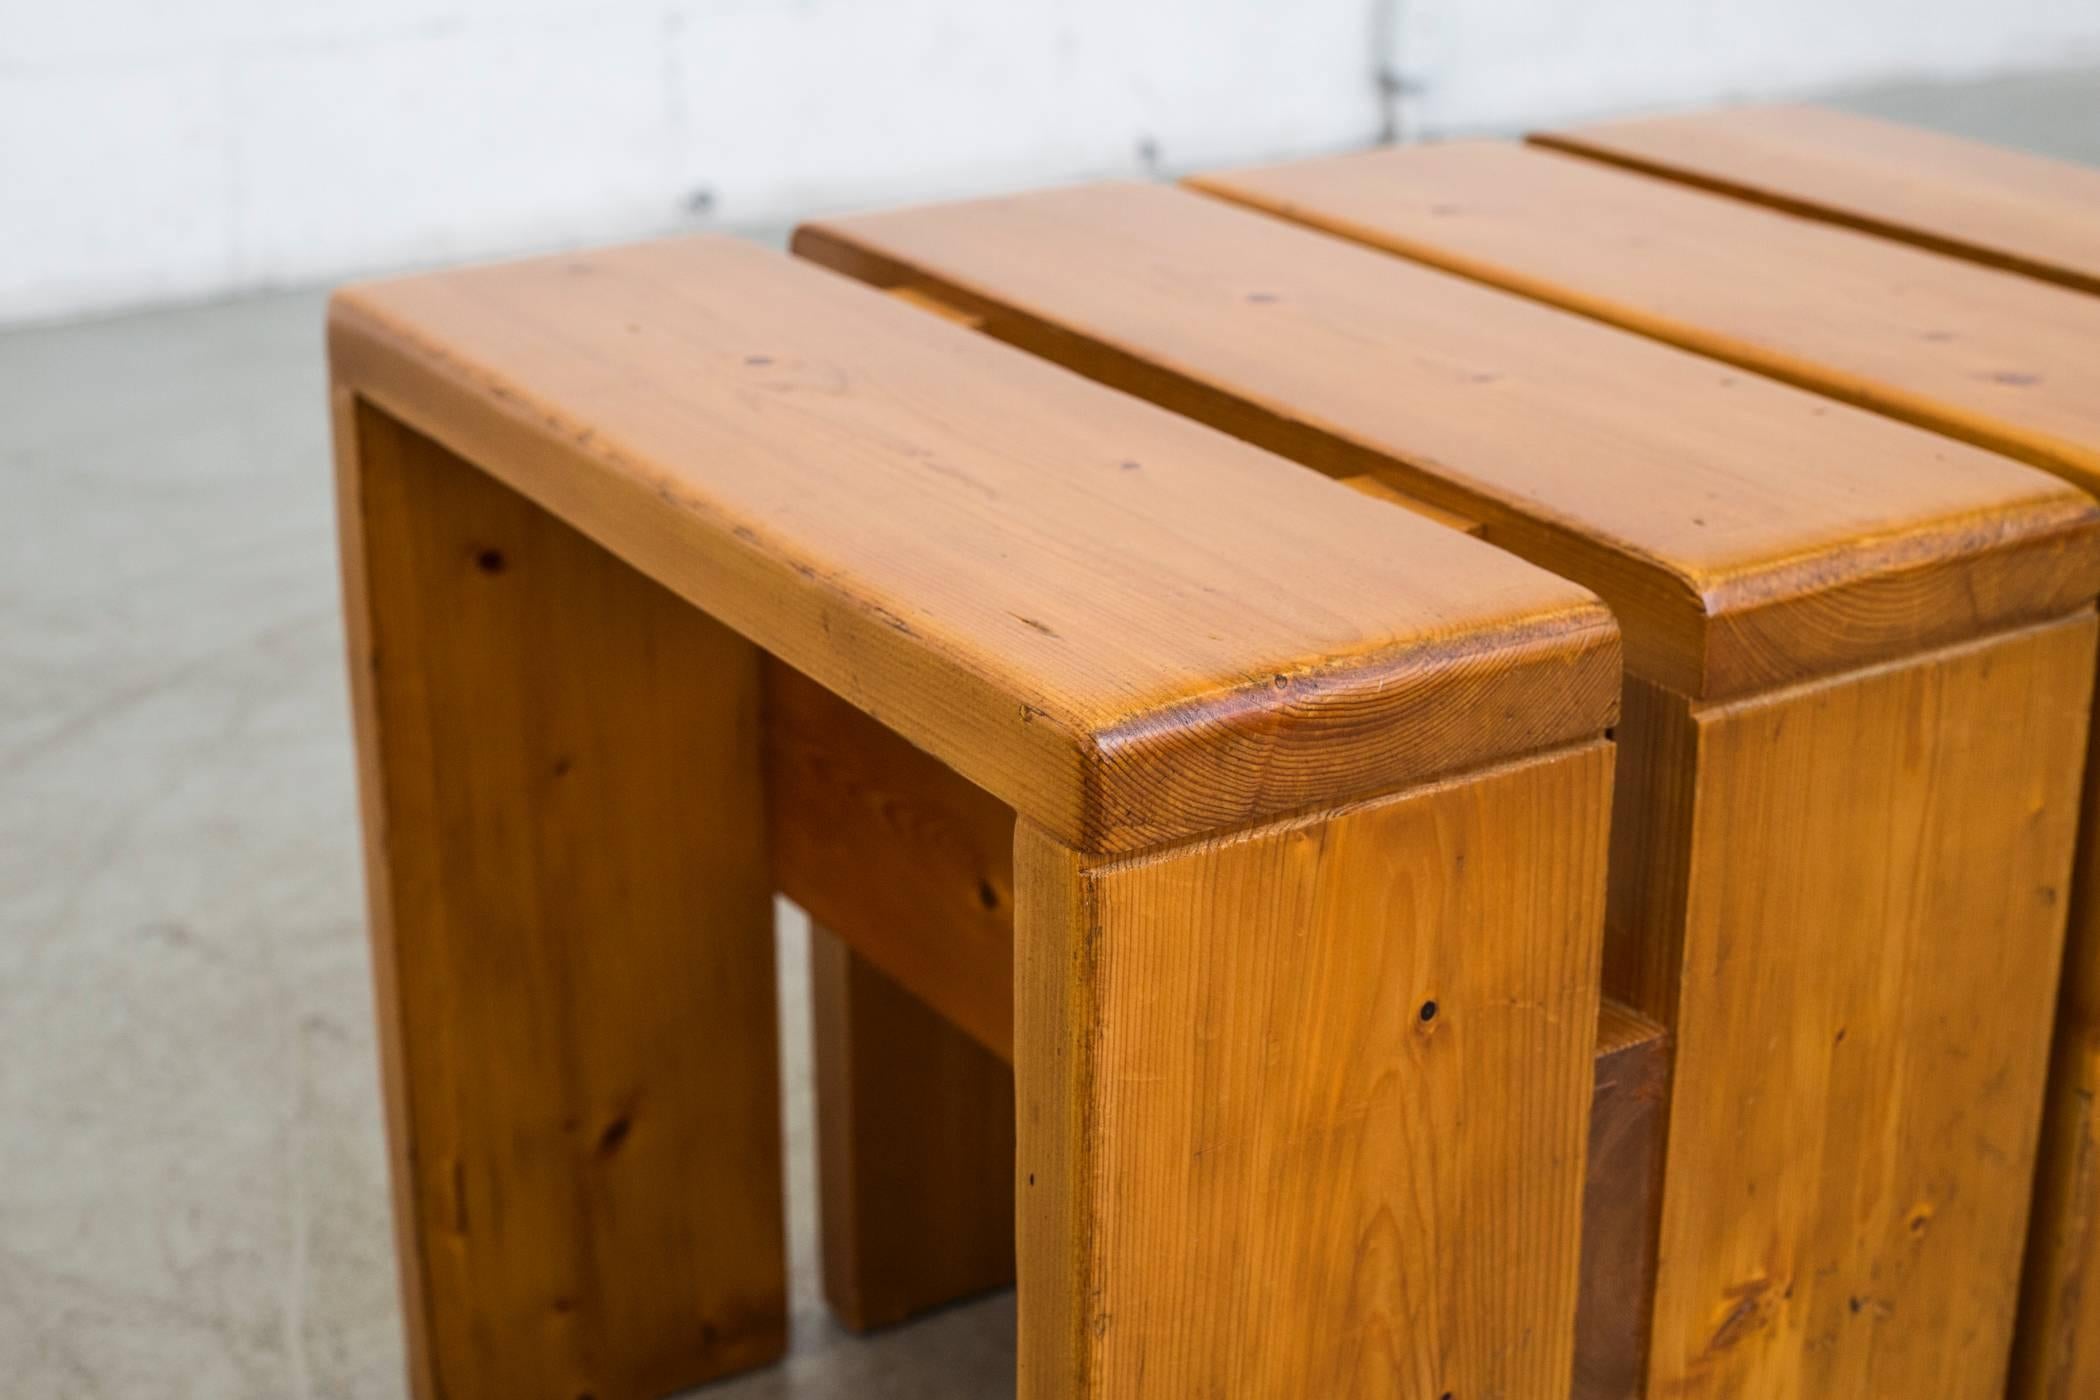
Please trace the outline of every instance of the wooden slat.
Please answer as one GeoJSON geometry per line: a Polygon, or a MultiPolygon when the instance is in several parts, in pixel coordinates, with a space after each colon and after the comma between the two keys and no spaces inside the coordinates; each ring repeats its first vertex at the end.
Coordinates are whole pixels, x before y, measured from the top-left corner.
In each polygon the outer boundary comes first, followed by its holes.
{"type": "Polygon", "coordinates": [[[1024,822],[1017,839],[1022,1400],[1138,1396],[1563,1396],[1571,1370],[1584,1149],[1597,1001],[1594,926],[1601,902],[1610,752],[1600,744],[1295,822],[1119,862],[1089,863],[1024,822]],[[1591,825],[1541,816],[1590,805],[1591,825]]]}
{"type": "Polygon", "coordinates": [[[2100,483],[2100,303],[2020,276],[1546,150],[1494,142],[1457,142],[1203,176],[1198,184],[1208,191],[1780,378],[2066,474],[2085,485],[2100,483]]]}
{"type": "Polygon", "coordinates": [[[2100,586],[2093,503],[2041,473],[1487,289],[1177,189],[1108,184],[827,221],[797,231],[796,250],[881,284],[931,286],[988,312],[987,331],[1339,476],[1378,472],[1420,498],[1483,523],[1484,537],[1587,584],[1611,602],[1625,630],[1629,667],[1687,694],[1715,697],[1836,670],[2079,606],[2100,586]]]}
{"type": "Polygon", "coordinates": [[[1089,850],[1129,850],[1335,799],[1337,784],[1370,792],[1596,734],[1616,701],[1617,635],[1605,610],[1581,589],[1452,531],[1364,504],[1339,486],[802,263],[733,240],[689,239],[368,285],[336,296],[330,350],[340,386],[473,460],[771,653],[835,690],[1048,829],[1089,850]]]}
{"type": "Polygon", "coordinates": [[[1743,107],[1598,123],[1532,135],[1535,143],[1863,230],[2089,292],[2100,292],[2100,170],[1815,105],[1743,107]]]}

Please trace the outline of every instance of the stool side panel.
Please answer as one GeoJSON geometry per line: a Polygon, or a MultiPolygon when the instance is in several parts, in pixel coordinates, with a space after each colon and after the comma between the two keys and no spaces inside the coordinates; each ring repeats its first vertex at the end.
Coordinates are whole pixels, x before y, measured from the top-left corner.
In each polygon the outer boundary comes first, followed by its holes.
{"type": "Polygon", "coordinates": [[[766,1362],[785,1349],[786,1312],[770,873],[764,847],[758,652],[547,514],[435,444],[345,397],[341,446],[351,652],[395,1199],[415,1394],[428,1400],[493,1400],[546,1391],[640,1400],[766,1362]]]}
{"type": "Polygon", "coordinates": [[[1022,887],[1018,953],[1023,1393],[1028,1398],[1146,1394],[1565,1394],[1571,1372],[1585,1148],[1597,1037],[1597,973],[1611,748],[1599,743],[1469,775],[1334,813],[1123,861],[1086,866],[1024,823],[1016,847],[1022,887]]]}
{"type": "Polygon", "coordinates": [[[1669,1021],[1676,1044],[1648,1395],[1926,1394],[1982,1400],[2003,1388],[2033,1172],[2093,679],[2095,621],[2089,614],[1774,695],[1688,711],[1697,753],[1679,984],[1672,1004],[1641,1007],[1669,1021]]]}
{"type": "Polygon", "coordinates": [[[2051,1070],[2013,1363],[2012,1400],[2067,1400],[2100,1392],[2100,1118],[2093,1107],[2100,1098],[2100,767],[2088,756],[2051,1070]]]}

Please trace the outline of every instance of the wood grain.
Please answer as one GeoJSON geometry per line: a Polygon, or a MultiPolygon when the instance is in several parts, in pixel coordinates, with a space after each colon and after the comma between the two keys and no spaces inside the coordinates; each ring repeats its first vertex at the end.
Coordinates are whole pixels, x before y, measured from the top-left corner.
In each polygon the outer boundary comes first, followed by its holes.
{"type": "Polygon", "coordinates": [[[1201,177],[1205,190],[1675,344],[2057,471],[2090,488],[2100,480],[2100,301],[2020,276],[1542,149],[1491,142],[1454,142],[1201,177]]]}
{"type": "Polygon", "coordinates": [[[1013,1282],[1015,1263],[1015,1120],[1013,1076],[1007,1064],[915,998],[822,927],[814,927],[811,959],[823,1269],[826,1297],[837,1317],[855,1331],[891,1325],[933,1308],[1013,1282]]]}
{"type": "Polygon", "coordinates": [[[1616,705],[1617,633],[1603,607],[1579,587],[1405,512],[1369,509],[1344,487],[791,258],[725,239],[690,239],[368,285],[338,294],[331,308],[330,353],[340,383],[498,476],[680,596],[875,717],[1072,845],[1103,851],[1140,848],[1573,741],[1598,732],[1616,705]]]}
{"type": "Polygon", "coordinates": [[[831,693],[778,662],[767,663],[768,814],[776,887],[896,983],[1005,1061],[1011,1061],[1013,1014],[1013,810],[831,693]]]}
{"type": "Polygon", "coordinates": [[[1654,1276],[1670,1064],[1668,1033],[1661,1024],[1609,999],[1602,1003],[1594,1071],[1583,1210],[1580,1289],[1575,1328],[1573,1400],[1637,1400],[1643,1390],[1654,1276]]]}
{"type": "Polygon", "coordinates": [[[2081,617],[1768,697],[1692,710],[1691,869],[1674,999],[1644,976],[1653,1015],[1674,1017],[1676,1046],[1648,1396],[1998,1396],[2004,1384],[2046,1065],[2094,658],[2094,620],[2081,617]]]}
{"type": "MultiPolygon", "coordinates": [[[[377,284],[337,296],[331,310],[351,608],[410,1288],[425,1396],[653,1395],[773,1354],[781,1343],[779,1165],[760,694],[768,652],[1009,808],[1113,899],[1105,925],[1164,936],[1196,929],[1189,909],[1154,918],[1146,893],[1222,872],[1201,919],[1244,957],[1194,956],[1182,985],[1233,1002],[1272,964],[1284,998],[1215,1064],[1250,1125],[1304,1123],[1327,1143],[1265,1139],[1255,1156],[1284,1180],[1214,1179],[1199,1208],[1253,1215],[1287,1191],[1284,1233],[1249,1233],[1263,1252],[1297,1239],[1293,1297],[1362,1299],[1364,1335],[1334,1343],[1303,1314],[1288,1328],[1329,1373],[1442,1334],[1457,1374],[1539,1376],[1566,1369],[1595,984],[1618,629],[1590,592],[1474,540],[818,269],[728,241],[691,240],[377,284]],[[1443,974],[1456,1008],[1440,1054],[1363,1016],[1385,1004],[1348,974],[1401,965],[1392,922],[1411,921],[1410,968],[1443,974]],[[1366,1280],[1326,1227],[1330,1162],[1354,1179],[1385,1277],[1366,1280]],[[1336,956],[1296,968],[1271,893],[1312,898],[1336,956]],[[1425,1220],[1468,1261],[1432,1280],[1420,1235],[1390,1240],[1391,1209],[1425,1220]],[[1419,1120],[1394,1089],[1407,1056],[1437,1064],[1435,1117],[1419,1120]],[[1267,1107],[1268,1025],[1302,1080],[1267,1107]],[[1379,1168],[1404,1160],[1426,1194],[1393,1190],[1379,1168]],[[1338,850],[1305,864],[1316,827],[1338,850]],[[1449,1144],[1408,1138],[1430,1120],[1449,1144]]],[[[921,1110],[950,1126],[998,1072],[932,1018],[875,1006],[853,966],[824,985],[834,1167],[834,1281],[870,1317],[891,1247],[868,1201],[910,1146],[870,1125],[897,1112],[893,1061],[971,1064],[921,1110]]],[[[1217,1326],[1253,1315],[1222,1295],[1158,1375],[1236,1367],[1249,1353],[1217,1326]]],[[[1140,1138],[1132,1123],[1067,1144],[1070,1165],[1118,1161],[1140,1138]]],[[[1101,1255],[1145,1317],[1174,1311],[1138,1277],[1151,1253],[1101,1255]]],[[[1053,1076],[1062,1027],[1015,1051],[1024,1076],[1053,1076]]],[[[1132,1057],[1116,1018],[1098,1046],[1113,1075],[1132,1057]]],[[[1118,1295],[1059,1298],[1037,1289],[1046,1317],[1118,1295]]],[[[950,1261],[979,1256],[985,1235],[959,1226],[950,1261]]],[[[1282,1382],[1287,1349],[1260,1347],[1259,1374],[1282,1382]]],[[[775,777],[817,752],[774,745],[775,777]]],[[[1072,1199],[1093,1177],[1044,1182],[1072,1199]]]]}
{"type": "MultiPolygon", "coordinates": [[[[1533,137],[1542,144],[2090,292],[2100,291],[2100,172],[1824,109],[1784,107],[1731,110],[1599,125],[1533,137]]],[[[2014,1356],[2012,1393],[2021,1400],[2063,1400],[2100,1392],[2100,1285],[2100,1174],[2100,1132],[2091,1107],[2100,1082],[2100,937],[2094,926],[2094,886],[2100,882],[2100,849],[2092,833],[2099,817],[2089,793],[2064,964],[2064,983],[2014,1356]]],[[[2087,336],[2079,353],[2085,367],[2100,353],[2100,338],[2087,336]]],[[[2065,468],[2090,487],[2090,475],[2065,468]]]]}
{"type": "Polygon", "coordinates": [[[1126,860],[1088,861],[1023,821],[1017,836],[1021,1396],[1030,1400],[1086,1395],[1414,1396],[1564,1395],[1570,1377],[1585,1141],[1597,1012],[1597,958],[1611,749],[1600,743],[1401,794],[1371,804],[1126,860]]]}
{"type": "Polygon", "coordinates": [[[2009,1394],[2013,1400],[2078,1400],[2100,1392],[2100,1119],[2094,1105],[2100,1094],[2100,765],[2089,750],[2052,1061],[2009,1394]]]}
{"type": "Polygon", "coordinates": [[[431,442],[344,395],[338,401],[344,555],[388,1111],[414,1391],[423,1400],[507,1400],[540,1395],[646,1400],[779,1355],[786,1325],[770,879],[763,839],[757,652],[564,525],[431,442]]]}
{"type": "Polygon", "coordinates": [[[1630,668],[1686,694],[1717,697],[1845,669],[2016,622],[2058,615],[2100,589],[2093,503],[2076,490],[2000,458],[1439,273],[1172,188],[1111,183],[826,221],[797,231],[796,251],[880,284],[930,289],[979,313],[985,331],[1340,477],[1375,473],[1414,496],[1482,523],[1483,537],[1597,590],[1621,619],[1630,668]]]}
{"type": "Polygon", "coordinates": [[[2100,292],[2100,170],[1826,107],[1789,105],[1740,107],[1592,124],[1531,135],[1536,144],[1684,182],[2085,291],[2100,292]]]}
{"type": "MultiPolygon", "coordinates": [[[[1680,180],[2091,292],[2100,291],[2100,172],[1818,108],[1764,108],[1609,124],[1533,138],[1546,145],[1680,180]]],[[[2100,1271],[2100,1166],[2091,1103],[2100,1081],[2095,985],[2100,985],[2100,938],[2090,928],[2091,887],[2100,877],[2100,857],[2088,836],[2077,874],[2058,1036],[2014,1363],[2014,1394],[2026,1400],[2062,1400],[2100,1391],[2100,1292],[2086,1283],[2100,1271]]]]}
{"type": "MultiPolygon", "coordinates": [[[[1441,275],[1161,191],[1108,186],[857,218],[801,231],[797,249],[881,285],[905,285],[971,316],[988,332],[1338,474],[1390,469],[1411,491],[1484,520],[1486,537],[1579,578],[1613,603],[1626,629],[1629,676],[1618,735],[1624,768],[1614,832],[1605,986],[1709,1048],[1685,1088],[1706,1109],[1682,1121],[1671,1185],[1684,1205],[1674,1323],[1706,1308],[1716,1284],[1683,1262],[1720,1230],[1748,1163],[1726,1107],[1749,1099],[1769,1115],[1825,1113],[1828,1082],[1712,1050],[1752,1016],[1772,1017],[1768,1037],[1814,1035],[1821,1006],[1811,998],[1797,1026],[1768,997],[1770,979],[1817,975],[1833,940],[1962,965],[1959,937],[2017,916],[2030,957],[1999,969],[1998,997],[2020,1024],[1949,1015],[1851,1046],[1848,1072],[1883,1083],[1943,1061],[2018,1067],[2047,1011],[2059,927],[2029,906],[2035,867],[2008,856],[2005,830],[1963,826],[1919,794],[1965,794],[1994,782],[1959,732],[1938,728],[1943,686],[1976,717],[2061,677],[1998,633],[1990,617],[2062,616],[2086,605],[2094,588],[2091,503],[2042,474],[1830,402],[1530,307],[1441,275]],[[1719,762],[1715,702],[1821,714],[1816,766],[1788,767],[1845,830],[1786,826],[1721,854],[1710,833],[1728,812],[1750,820],[1774,801],[1760,772],[1719,762]],[[1875,706],[1830,707],[1771,684],[1792,674],[1861,687],[1875,662],[1929,678],[1904,724],[1875,706]],[[1749,977],[1691,983],[1687,958],[1712,956],[1714,909],[1758,939],[1749,977]],[[1960,686],[1967,664],[1921,646],[1988,636],[1997,689],[1960,686]],[[1937,889],[1943,918],[1897,901],[1890,890],[1937,889]],[[1834,864],[1804,876],[1803,834],[1834,864]],[[2021,516],[2034,522],[2033,548],[1999,529],[2021,516]],[[1989,603],[1955,599],[1975,578],[1989,603]],[[1478,379],[1509,398],[1471,397],[1478,379]],[[1929,814],[1933,846],[1911,828],[1929,814]]],[[[1763,1346],[1774,1374],[1814,1353],[1839,1372],[1880,1347],[1879,1376],[1918,1378],[1956,1347],[1947,1379],[1968,1395],[2002,1352],[2026,1169],[1977,1160],[1951,1136],[1900,1146],[1915,1169],[1964,1197],[1929,1252],[1863,1225],[1834,1231],[1811,1192],[1775,1206],[1762,1247],[1781,1262],[1848,1250],[1829,1277],[1879,1278],[1890,1307],[1945,1320],[1965,1293],[2000,1300],[1919,1347],[1795,1328],[1763,1346]]],[[[2083,743],[2079,711],[2030,748],[1993,749],[2002,790],[2038,793],[2019,823],[2045,833],[2023,858],[2045,863],[2070,814],[2063,746],[2083,743]]],[[[1890,1142],[1865,1130],[1828,1135],[1817,1169],[1834,1181],[1886,1179],[1890,1142]]],[[[1678,1335],[1670,1379],[1688,1394],[1821,1393],[1761,1389],[1743,1361],[1689,1363],[1678,1335]]],[[[2013,1140],[2036,1098],[1993,1100],[2013,1140]]],[[[1702,1343],[1744,1296],[1728,1294],[1702,1343]]]]}
{"type": "MultiPolygon", "coordinates": [[[[824,932],[817,945],[818,1103],[821,1128],[827,1285],[835,1309],[853,1327],[882,1325],[1011,1279],[1013,1220],[1006,1167],[997,1172],[1005,1208],[954,1182],[996,1150],[1011,1158],[1011,1075],[981,1081],[945,1018],[1006,1060],[1012,1055],[1012,812],[810,681],[774,663],[769,675],[769,811],[780,888],[806,907],[851,920],[850,938],[824,932]],[[959,1123],[996,1121],[1002,1113],[1010,1131],[997,1149],[959,1123]],[[889,1199],[875,1228],[856,1225],[864,1199],[889,1199]],[[869,1054],[882,1069],[854,1081],[849,1055],[869,1054]],[[850,1124],[871,1117],[873,1141],[856,1143],[850,1124]],[[840,1011],[854,987],[862,990],[858,1017],[840,1011]],[[855,1166],[856,1151],[874,1152],[877,1162],[855,1166]],[[945,1213],[937,1223],[921,1219],[935,1205],[945,1213]],[[909,1133],[884,1126],[893,1114],[909,1133]],[[1004,1258],[1003,1276],[986,1261],[1004,1258]]],[[[1600,1015],[1584,1205],[1583,1285],[1577,1332],[1578,1400],[1637,1394],[1652,1270],[1667,1057],[1663,1028],[1618,1003],[1606,1002],[1600,1015]]]]}

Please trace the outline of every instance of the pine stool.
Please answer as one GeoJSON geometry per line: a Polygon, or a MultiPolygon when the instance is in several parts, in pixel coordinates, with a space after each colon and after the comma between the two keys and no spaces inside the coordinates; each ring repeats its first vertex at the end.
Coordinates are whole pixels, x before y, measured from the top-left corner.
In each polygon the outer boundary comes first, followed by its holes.
{"type": "MultiPolygon", "coordinates": [[[[1979,327],[1977,311],[2004,307],[2005,278],[1956,270],[1911,253],[1871,254],[1892,275],[1928,267],[1943,288],[1931,308],[1953,309],[1947,290],[1967,290],[1958,319],[1908,339],[1903,316],[1884,337],[1889,403],[1945,404],[1939,415],[1957,435],[1970,420],[1992,439],[2090,491],[2100,489],[2100,272],[2100,171],[1827,109],[1776,106],[1598,125],[1534,136],[1536,143],[1893,239],[2086,294],[2084,303],[2029,286],[2012,293],[2021,316],[1979,327]],[[2029,340],[2027,310],[2041,304],[2069,322],[2068,332],[2029,340]],[[1959,345],[1983,330],[1984,359],[1959,345]]],[[[2100,1212],[2100,947],[2100,826],[2089,801],[2072,891],[2062,995],[2010,1391],[2017,1400],[2071,1400],[2100,1391],[2100,1212]]],[[[1842,395],[1852,378],[1847,348],[1818,336],[1802,368],[1804,382],[1842,395]]],[[[1819,263],[1866,243],[1812,232],[1819,263]]],[[[1907,292],[1892,278],[1873,297],[1893,309],[1907,292]]]]}
{"type": "MultiPolygon", "coordinates": [[[[1629,1192],[1584,1250],[1639,1266],[1585,1280],[1578,1396],[1994,1396],[2006,1364],[2062,941],[2093,670],[2097,509],[2081,491],[2014,461],[1199,192],[1113,183],[828,221],[799,232],[798,252],[976,323],[985,332],[1345,479],[1376,478],[1477,524],[1483,537],[1597,590],[1622,623],[1626,660],[1604,990],[1669,1028],[1673,1041],[1666,1157],[1659,1202],[1629,1192]]],[[[1541,266],[1573,262],[1594,203],[1560,209],[1546,180],[1501,176],[1520,162],[1566,163],[1608,185],[1654,183],[1555,157],[1485,144],[1399,150],[1202,179],[1203,189],[1415,255],[1479,234],[1496,252],[1537,249],[1541,266]]],[[[1704,266],[1678,280],[1755,305],[1766,285],[1704,266]]],[[[1671,266],[1661,250],[1619,258],[1626,281],[1671,266]]],[[[1437,261],[1479,275],[1481,259],[1462,247],[1437,261]]],[[[1536,271],[1494,279],[1525,291],[1547,280],[1536,271]]]]}
{"type": "Polygon", "coordinates": [[[853,794],[851,772],[782,775],[823,744],[866,766],[891,758],[1012,825],[1011,884],[970,889],[983,906],[1011,905],[1013,971],[904,908],[885,935],[960,984],[953,1024],[1011,1039],[1022,1395],[1552,1395],[1569,1372],[1598,983],[1619,634],[1593,594],[1504,552],[804,263],[730,241],[688,240],[368,285],[339,295],[330,311],[343,553],[399,1240],[416,1393],[427,1400],[651,1398],[777,1356],[786,1328],[771,913],[778,873],[853,794]]]}
{"type": "MultiPolygon", "coordinates": [[[[2037,465],[2090,492],[2100,488],[2100,270],[2100,173],[1835,113],[1783,108],[1620,123],[1542,135],[1533,149],[1481,142],[1213,178],[1216,191],[2037,465]]],[[[2100,865],[2100,821],[2086,820],[2072,882],[2044,886],[2070,913],[2061,1014],[2012,1370],[2014,1395],[2069,1400],[2100,1388],[2100,1295],[2088,1282],[2100,1264],[2100,1134],[2091,1107],[2100,1074],[2100,946],[2092,890],[2100,865]]],[[[1944,1340],[1907,1343],[1914,1369],[1875,1371],[1888,1387],[1952,1396],[1999,1395],[2012,1313],[2024,1197],[2005,1201],[1991,1261],[1942,1261],[1943,1306],[1883,1313],[1873,1289],[1860,1290],[1862,1316],[1902,1320],[1834,1329],[1944,1340]]],[[[1801,1340],[1760,1343],[1749,1351],[1837,1356],[1848,1349],[1820,1342],[1833,1329],[1759,1326],[1759,1332],[1801,1340]]],[[[1690,1344],[1673,1372],[1708,1383],[1764,1370],[1742,1356],[1720,1365],[1690,1344]]],[[[1985,1134],[1985,1160],[2014,1145],[2013,1166],[2025,1162],[2030,1135],[1985,1134]]],[[[2031,1105],[2025,1082],[2009,1103],[2031,1105]]]]}

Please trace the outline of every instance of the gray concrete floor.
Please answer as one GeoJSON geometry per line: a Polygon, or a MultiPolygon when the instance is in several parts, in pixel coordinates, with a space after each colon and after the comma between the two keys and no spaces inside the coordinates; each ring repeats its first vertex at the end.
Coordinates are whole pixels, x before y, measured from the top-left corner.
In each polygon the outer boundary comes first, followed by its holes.
{"type": "MultiPolygon", "coordinates": [[[[317,293],[0,335],[0,1223],[0,1394],[39,1400],[396,1400],[405,1392],[383,1162],[335,579],[317,293]]],[[[789,910],[781,927],[796,1340],[785,1365],[709,1389],[709,1398],[997,1396],[1012,1392],[1013,1310],[1009,1293],[865,1340],[838,1331],[817,1300],[809,1117],[805,925],[789,910]]],[[[2088,72],[1947,87],[1908,85],[1845,95],[1862,109],[2100,164],[2100,74],[2088,72]]]]}

